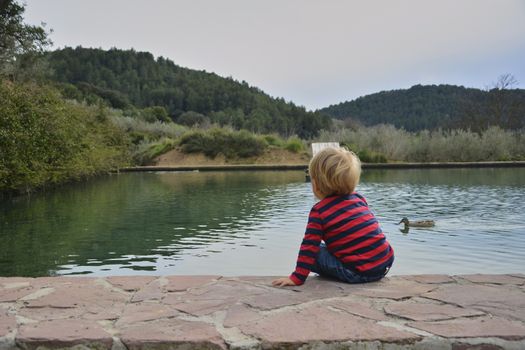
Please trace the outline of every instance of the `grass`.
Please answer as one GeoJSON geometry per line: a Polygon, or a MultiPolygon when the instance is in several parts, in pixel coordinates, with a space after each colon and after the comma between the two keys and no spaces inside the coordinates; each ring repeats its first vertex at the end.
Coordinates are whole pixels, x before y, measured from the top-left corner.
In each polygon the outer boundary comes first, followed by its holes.
{"type": "Polygon", "coordinates": [[[346,145],[360,156],[363,162],[403,161],[408,162],[449,162],[525,160],[525,136],[522,130],[504,130],[498,127],[491,127],[480,133],[460,129],[452,130],[444,130],[440,129],[432,131],[425,130],[417,132],[408,132],[403,129],[398,129],[390,125],[378,125],[376,126],[350,129],[344,128],[332,131],[322,131],[320,135],[314,142],[327,142],[334,141],[346,145]]]}

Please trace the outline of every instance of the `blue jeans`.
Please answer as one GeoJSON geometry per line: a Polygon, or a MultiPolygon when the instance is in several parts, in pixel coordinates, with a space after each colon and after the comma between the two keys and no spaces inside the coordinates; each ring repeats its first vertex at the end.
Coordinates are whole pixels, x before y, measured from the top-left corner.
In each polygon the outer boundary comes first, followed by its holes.
{"type": "Polygon", "coordinates": [[[342,262],[329,252],[324,243],[321,243],[319,252],[312,272],[317,273],[322,276],[334,278],[347,283],[363,283],[377,281],[384,277],[388,271],[388,270],[377,275],[368,276],[364,276],[350,270],[344,266],[342,262]]]}

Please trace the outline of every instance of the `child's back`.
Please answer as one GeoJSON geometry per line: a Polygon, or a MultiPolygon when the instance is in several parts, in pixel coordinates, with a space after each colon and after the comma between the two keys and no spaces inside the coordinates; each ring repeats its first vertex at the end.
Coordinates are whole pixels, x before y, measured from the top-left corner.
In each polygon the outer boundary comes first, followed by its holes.
{"type": "Polygon", "coordinates": [[[359,283],[379,280],[387,273],[394,260],[394,252],[384,235],[375,217],[369,209],[366,200],[354,191],[359,179],[361,169],[359,159],[353,153],[343,149],[325,149],[314,156],[309,167],[313,192],[321,200],[311,208],[305,235],[300,248],[296,269],[289,278],[274,280],[273,285],[300,285],[305,281],[310,271],[336,278],[349,283],[359,283]]]}

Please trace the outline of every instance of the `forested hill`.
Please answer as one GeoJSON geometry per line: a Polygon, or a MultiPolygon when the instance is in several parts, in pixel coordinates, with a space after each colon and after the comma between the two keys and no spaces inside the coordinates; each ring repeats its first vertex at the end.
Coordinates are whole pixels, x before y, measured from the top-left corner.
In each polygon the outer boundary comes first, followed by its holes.
{"type": "Polygon", "coordinates": [[[450,85],[416,85],[408,89],[385,91],[361,97],[354,100],[327,107],[319,111],[335,118],[342,119],[350,118],[366,125],[371,125],[383,123],[392,124],[410,131],[440,128],[463,128],[478,129],[482,126],[495,125],[512,129],[525,127],[525,90],[521,89],[508,90],[495,88],[489,91],[450,85]]]}
{"type": "Polygon", "coordinates": [[[245,82],[240,82],[211,73],[189,69],[178,66],[170,60],[160,57],[156,59],[151,53],[114,49],[107,50],[76,47],[78,48],[66,48],[47,53],[53,79],[61,84],[65,96],[80,99],[101,99],[115,108],[123,109],[162,106],[172,120],[189,124],[193,123],[212,122],[222,125],[229,125],[237,129],[243,128],[256,132],[277,132],[283,135],[291,135],[296,134],[304,138],[315,136],[319,130],[330,126],[331,120],[328,116],[315,112],[310,112],[283,99],[271,97],[255,87],[251,87],[245,82]]]}

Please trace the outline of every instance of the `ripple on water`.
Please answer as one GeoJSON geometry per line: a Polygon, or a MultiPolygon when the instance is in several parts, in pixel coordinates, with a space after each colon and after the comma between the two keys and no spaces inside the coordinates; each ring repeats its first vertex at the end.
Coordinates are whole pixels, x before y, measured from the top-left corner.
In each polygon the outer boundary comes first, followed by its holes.
{"type": "MultiPolygon", "coordinates": [[[[166,173],[132,174],[89,182],[69,189],[43,194],[27,201],[0,204],[0,257],[0,275],[92,274],[97,275],[126,274],[169,274],[278,275],[287,274],[293,269],[309,211],[315,200],[302,172],[288,172],[218,173],[166,173]]],[[[525,227],[523,216],[525,209],[525,169],[478,171],[474,169],[463,170],[365,171],[358,191],[364,195],[397,253],[392,274],[419,273],[476,273],[524,272],[525,250],[525,227]],[[398,221],[405,216],[412,220],[431,219],[436,221],[436,227],[402,232],[398,221]]]]}

